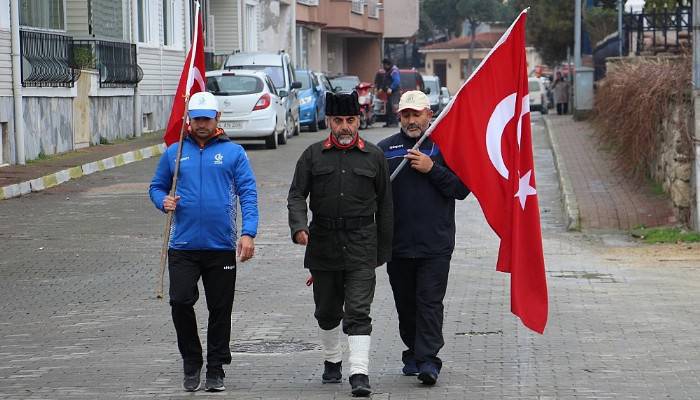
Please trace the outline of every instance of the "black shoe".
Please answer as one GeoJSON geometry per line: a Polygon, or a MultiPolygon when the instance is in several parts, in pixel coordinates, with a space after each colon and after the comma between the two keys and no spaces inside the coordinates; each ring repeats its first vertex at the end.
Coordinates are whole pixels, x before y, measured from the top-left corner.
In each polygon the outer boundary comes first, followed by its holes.
{"type": "Polygon", "coordinates": [[[322,376],[322,383],[326,384],[327,383],[340,383],[342,379],[342,365],[341,367],[342,362],[333,363],[328,361],[324,361],[324,372],[322,376]]]}
{"type": "Polygon", "coordinates": [[[423,384],[431,386],[435,384],[438,378],[439,373],[436,366],[429,362],[425,362],[420,367],[420,371],[418,375],[418,380],[420,380],[423,384]]]}
{"type": "Polygon", "coordinates": [[[219,392],[225,390],[224,381],[224,372],[222,367],[215,367],[213,368],[207,368],[206,378],[205,385],[205,390],[209,392],[219,392]]]}
{"type": "Polygon", "coordinates": [[[369,383],[369,379],[367,375],[361,374],[355,374],[349,377],[349,381],[351,386],[351,392],[353,396],[358,397],[368,397],[371,393],[371,387],[369,383]]]}
{"type": "Polygon", "coordinates": [[[201,368],[198,368],[196,371],[190,374],[186,373],[184,374],[183,385],[184,390],[188,392],[193,392],[199,390],[201,381],[200,383],[201,368]]]}

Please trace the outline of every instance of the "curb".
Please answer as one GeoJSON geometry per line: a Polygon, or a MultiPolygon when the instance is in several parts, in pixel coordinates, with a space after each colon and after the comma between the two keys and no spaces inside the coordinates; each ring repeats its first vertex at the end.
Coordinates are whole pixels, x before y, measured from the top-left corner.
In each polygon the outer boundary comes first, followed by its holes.
{"type": "Polygon", "coordinates": [[[562,201],[567,220],[567,229],[571,231],[580,231],[580,215],[578,205],[568,173],[567,168],[560,158],[558,139],[553,132],[549,118],[545,116],[542,117],[545,123],[545,130],[553,151],[554,162],[558,177],[562,196],[562,201]]]}
{"type": "Polygon", "coordinates": [[[28,193],[41,191],[61,184],[73,179],[125,165],[155,156],[161,155],[165,151],[166,147],[164,143],[127,152],[93,162],[88,163],[66,169],[31,180],[11,185],[0,187],[0,200],[8,199],[28,194],[28,193]]]}

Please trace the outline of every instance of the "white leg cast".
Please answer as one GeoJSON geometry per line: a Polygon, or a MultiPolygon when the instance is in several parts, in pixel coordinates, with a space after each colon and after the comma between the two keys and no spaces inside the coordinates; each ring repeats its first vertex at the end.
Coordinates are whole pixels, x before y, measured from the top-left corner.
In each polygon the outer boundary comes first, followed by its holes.
{"type": "Polygon", "coordinates": [[[323,348],[323,353],[324,361],[328,361],[334,363],[340,362],[342,359],[342,350],[340,344],[339,336],[340,330],[340,325],[330,330],[326,330],[320,329],[320,336],[323,348]]]}
{"type": "Polygon", "coordinates": [[[355,335],[351,336],[348,336],[349,352],[349,372],[350,376],[357,374],[369,375],[368,374],[369,354],[371,339],[370,335],[355,335]]]}

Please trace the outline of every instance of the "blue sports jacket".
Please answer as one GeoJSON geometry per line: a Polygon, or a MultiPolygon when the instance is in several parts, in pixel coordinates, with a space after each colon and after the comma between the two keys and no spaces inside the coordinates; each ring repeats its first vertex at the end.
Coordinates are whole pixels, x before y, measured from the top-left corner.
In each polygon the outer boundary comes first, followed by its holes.
{"type": "MultiPolygon", "coordinates": [[[[172,223],[169,248],[179,250],[235,250],[237,235],[236,221],[237,217],[237,200],[239,201],[243,219],[241,234],[256,237],[259,216],[258,214],[256,180],[244,149],[239,145],[231,142],[224,134],[210,140],[202,149],[190,136],[184,138],[176,195],[180,196],[172,223]]],[[[163,199],[170,192],[178,147],[176,143],[168,147],[160,160],[149,188],[149,195],[155,207],[163,211],[163,199]]]]}

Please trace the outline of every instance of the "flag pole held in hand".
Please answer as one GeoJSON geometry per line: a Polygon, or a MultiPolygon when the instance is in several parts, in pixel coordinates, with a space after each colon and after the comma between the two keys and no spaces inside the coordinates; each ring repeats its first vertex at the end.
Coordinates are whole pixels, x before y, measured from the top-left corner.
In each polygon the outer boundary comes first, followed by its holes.
{"type": "MultiPolygon", "coordinates": [[[[199,1],[195,1],[195,23],[192,44],[184,65],[181,75],[169,121],[163,138],[165,143],[169,146],[177,142],[178,148],[170,193],[171,197],[176,194],[182,146],[187,118],[187,110],[192,87],[197,82],[194,93],[206,90],[203,37],[199,1]],[[179,97],[184,99],[183,104],[178,101],[179,97]],[[179,135],[176,133],[179,122],[179,135]]],[[[170,234],[174,211],[168,211],[163,236],[163,241],[160,259],[159,281],[156,291],[156,297],[162,300],[164,291],[164,277],[170,238],[170,234]]]]}

